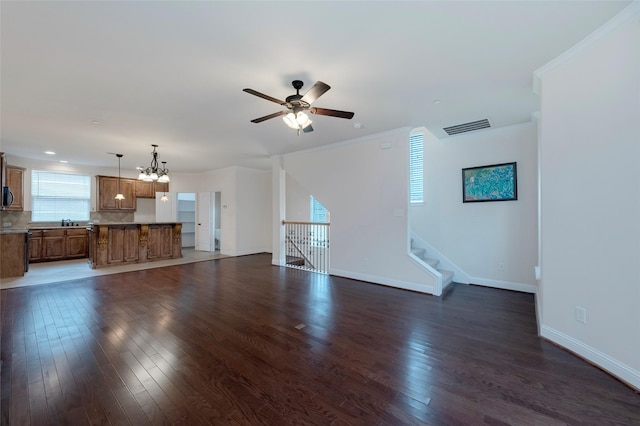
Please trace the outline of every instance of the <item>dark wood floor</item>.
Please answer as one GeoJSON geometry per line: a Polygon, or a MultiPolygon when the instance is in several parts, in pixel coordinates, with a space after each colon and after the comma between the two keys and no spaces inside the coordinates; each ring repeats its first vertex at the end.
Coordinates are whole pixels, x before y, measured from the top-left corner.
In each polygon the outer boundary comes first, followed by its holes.
{"type": "Polygon", "coordinates": [[[270,255],[254,255],[1,291],[1,424],[20,425],[142,424],[231,425],[287,424],[354,425],[640,425],[640,395],[602,371],[536,336],[533,295],[458,284],[442,298],[270,265],[270,255]]]}

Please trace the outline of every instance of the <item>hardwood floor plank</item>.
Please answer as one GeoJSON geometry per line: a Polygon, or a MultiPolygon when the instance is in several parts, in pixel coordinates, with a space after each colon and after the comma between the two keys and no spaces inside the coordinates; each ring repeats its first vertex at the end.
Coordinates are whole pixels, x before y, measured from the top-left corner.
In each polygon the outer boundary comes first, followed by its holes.
{"type": "Polygon", "coordinates": [[[537,336],[533,295],[454,283],[442,298],[341,278],[272,266],[269,254],[224,259],[95,277],[53,284],[4,290],[0,292],[1,325],[0,418],[4,424],[108,424],[341,425],[578,425],[640,425],[640,395],[602,371],[537,336]]]}

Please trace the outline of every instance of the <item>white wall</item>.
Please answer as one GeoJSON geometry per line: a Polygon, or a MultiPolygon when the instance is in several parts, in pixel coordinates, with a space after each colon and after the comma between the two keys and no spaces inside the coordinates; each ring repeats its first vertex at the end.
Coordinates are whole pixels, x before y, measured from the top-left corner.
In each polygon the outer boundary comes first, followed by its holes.
{"type": "Polygon", "coordinates": [[[271,240],[272,213],[271,198],[271,171],[267,171],[237,167],[236,171],[237,175],[237,226],[236,230],[237,244],[237,254],[246,254],[264,252],[271,252],[272,247],[271,240]]]}
{"type": "Polygon", "coordinates": [[[220,250],[222,254],[231,255],[241,255],[271,251],[272,208],[271,203],[271,172],[267,171],[237,167],[230,167],[204,173],[197,178],[197,192],[221,192],[221,245],[220,250]]]}
{"type": "Polygon", "coordinates": [[[423,206],[415,206],[410,209],[411,229],[472,278],[472,283],[535,291],[536,282],[534,268],[537,264],[537,130],[534,123],[488,130],[461,135],[440,140],[424,129],[424,162],[425,202],[423,206]],[[516,161],[517,167],[518,201],[462,203],[462,168],[511,162],[516,161]],[[504,265],[504,271],[499,270],[498,264],[504,265]]]}
{"type": "Polygon", "coordinates": [[[585,42],[537,73],[541,83],[540,151],[541,155],[541,300],[541,334],[581,355],[640,389],[640,267],[640,175],[637,170],[640,156],[640,3],[636,2],[585,42]],[[576,321],[576,306],[587,310],[587,324],[576,321]]]}
{"type": "Polygon", "coordinates": [[[310,192],[301,185],[299,181],[298,181],[288,174],[287,173],[286,180],[286,220],[291,221],[310,221],[310,192]]]}
{"type": "Polygon", "coordinates": [[[435,291],[436,279],[408,258],[407,188],[408,149],[409,129],[402,129],[361,139],[282,156],[282,168],[299,184],[320,200],[331,213],[331,248],[330,273],[387,285],[429,292],[435,291]]]}

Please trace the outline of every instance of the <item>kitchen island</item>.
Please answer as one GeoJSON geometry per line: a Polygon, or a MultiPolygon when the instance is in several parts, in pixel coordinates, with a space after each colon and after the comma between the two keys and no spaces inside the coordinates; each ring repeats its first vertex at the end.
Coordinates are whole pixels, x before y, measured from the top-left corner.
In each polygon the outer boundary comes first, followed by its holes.
{"type": "Polygon", "coordinates": [[[141,263],[159,260],[182,258],[181,236],[182,224],[175,222],[169,223],[124,223],[92,224],[87,228],[89,236],[89,256],[90,266],[94,269],[104,267],[135,263],[141,263]]]}

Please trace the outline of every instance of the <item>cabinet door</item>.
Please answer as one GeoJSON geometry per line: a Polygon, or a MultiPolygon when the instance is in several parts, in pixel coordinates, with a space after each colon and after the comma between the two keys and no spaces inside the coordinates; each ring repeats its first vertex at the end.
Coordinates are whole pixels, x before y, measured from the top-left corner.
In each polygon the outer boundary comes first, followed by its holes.
{"type": "Polygon", "coordinates": [[[172,233],[173,225],[159,225],[157,226],[150,226],[148,236],[148,252],[147,257],[150,259],[167,258],[171,258],[173,244],[172,233]]]}
{"type": "Polygon", "coordinates": [[[88,257],[88,248],[87,231],[84,229],[68,229],[66,237],[66,258],[72,259],[73,258],[81,258],[88,257]]]}
{"type": "Polygon", "coordinates": [[[42,241],[43,234],[42,231],[31,231],[31,235],[29,241],[29,257],[30,255],[29,262],[36,262],[41,261],[43,256],[42,249],[43,246],[42,241]]]}
{"type": "Polygon", "coordinates": [[[169,192],[169,183],[167,182],[154,182],[154,184],[153,195],[155,199],[155,193],[158,192],[169,192]]]}
{"type": "Polygon", "coordinates": [[[139,234],[137,226],[122,227],[110,227],[108,231],[107,254],[107,261],[109,264],[113,264],[137,261],[139,249],[139,234]]]}
{"type": "Polygon", "coordinates": [[[24,207],[23,200],[24,199],[23,192],[23,187],[24,169],[22,168],[8,165],[6,168],[6,185],[9,187],[13,194],[14,198],[12,205],[5,208],[5,210],[23,211],[24,207]]]}
{"type": "Polygon", "coordinates": [[[98,210],[119,210],[119,205],[115,197],[118,192],[118,178],[103,176],[97,176],[98,200],[98,210]]]}
{"type": "Polygon", "coordinates": [[[138,227],[127,227],[124,229],[124,233],[123,260],[126,262],[133,262],[138,260],[139,256],[139,232],[138,227]]]}
{"type": "Polygon", "coordinates": [[[43,256],[43,260],[56,260],[63,259],[65,255],[65,230],[44,230],[43,233],[42,244],[43,256]]]}
{"type": "Polygon", "coordinates": [[[119,200],[119,209],[124,210],[136,210],[136,205],[135,188],[136,180],[130,179],[121,179],[120,185],[120,189],[125,198],[124,200],[119,200]]]}
{"type": "Polygon", "coordinates": [[[154,198],[155,196],[154,187],[154,183],[138,180],[135,183],[135,194],[137,198],[154,198]]]}

